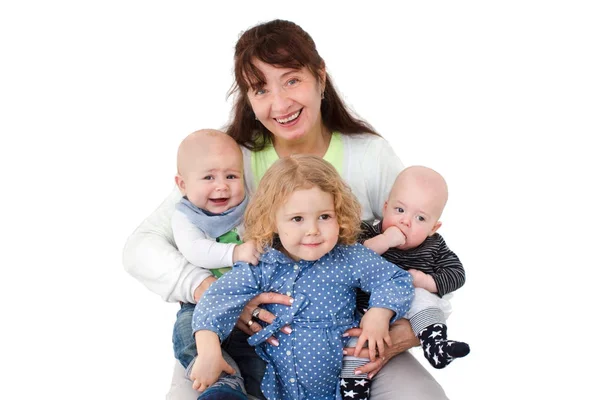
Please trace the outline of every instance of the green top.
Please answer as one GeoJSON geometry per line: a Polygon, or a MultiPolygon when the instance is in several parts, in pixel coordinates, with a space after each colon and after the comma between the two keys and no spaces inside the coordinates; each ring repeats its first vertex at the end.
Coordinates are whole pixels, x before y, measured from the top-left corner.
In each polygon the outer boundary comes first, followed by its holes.
{"type": "MultiPolygon", "coordinates": [[[[232,243],[241,244],[243,243],[240,238],[235,227],[234,229],[226,233],[215,239],[218,243],[232,243]]],[[[224,274],[230,270],[231,270],[231,267],[221,267],[223,268],[211,269],[211,271],[216,278],[220,278],[224,274]]]]}
{"type": "MultiPolygon", "coordinates": [[[[255,152],[251,152],[251,164],[254,181],[257,186],[260,181],[270,166],[280,158],[271,143],[268,143],[263,150],[255,152]]],[[[341,134],[338,132],[333,132],[328,149],[323,159],[329,162],[333,165],[340,175],[342,175],[343,163],[343,144],[341,134]]]]}

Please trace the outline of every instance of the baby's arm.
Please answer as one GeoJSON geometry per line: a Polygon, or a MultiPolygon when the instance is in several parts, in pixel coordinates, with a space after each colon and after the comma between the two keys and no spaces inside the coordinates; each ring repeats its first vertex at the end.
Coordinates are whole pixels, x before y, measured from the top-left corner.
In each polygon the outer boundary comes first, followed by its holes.
{"type": "Polygon", "coordinates": [[[408,271],[413,278],[413,284],[415,288],[422,288],[432,293],[437,293],[438,291],[436,283],[432,275],[429,275],[419,270],[413,269],[409,269],[408,271]]]}
{"type": "Polygon", "coordinates": [[[217,381],[220,375],[223,371],[229,374],[234,374],[234,369],[222,358],[221,348],[219,338],[216,333],[206,330],[200,330],[195,333],[195,338],[198,355],[191,370],[190,377],[193,383],[193,388],[201,392],[205,390],[217,381]]]}
{"type": "Polygon", "coordinates": [[[463,286],[465,282],[465,271],[463,266],[457,255],[449,249],[441,235],[437,235],[438,243],[438,248],[434,256],[434,273],[427,275],[434,283],[436,291],[432,291],[424,287],[432,293],[436,293],[440,296],[443,296],[456,290],[463,286]]]}
{"type": "Polygon", "coordinates": [[[364,241],[364,245],[380,255],[386,252],[388,249],[402,245],[405,243],[406,239],[404,235],[398,227],[392,226],[383,233],[375,236],[371,238],[364,241]]]}
{"type": "Polygon", "coordinates": [[[255,265],[258,260],[258,254],[253,243],[249,242],[239,245],[232,243],[219,243],[209,238],[200,230],[195,225],[190,222],[184,214],[176,210],[173,215],[171,220],[174,239],[179,250],[189,262],[199,267],[209,269],[221,268],[225,266],[229,266],[238,261],[244,261],[255,265]]]}

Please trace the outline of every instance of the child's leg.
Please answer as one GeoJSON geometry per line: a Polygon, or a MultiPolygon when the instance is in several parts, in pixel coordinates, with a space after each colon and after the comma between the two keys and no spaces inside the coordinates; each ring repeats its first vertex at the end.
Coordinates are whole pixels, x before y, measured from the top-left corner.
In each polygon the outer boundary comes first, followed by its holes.
{"type": "Polygon", "coordinates": [[[266,367],[266,363],[257,354],[254,347],[249,345],[247,341],[249,336],[237,328],[234,328],[230,335],[222,342],[222,348],[228,352],[237,364],[241,372],[244,379],[245,387],[248,394],[262,400],[266,400],[261,390],[262,379],[264,375],[266,367]]]}
{"type": "Polygon", "coordinates": [[[180,309],[177,314],[177,318],[174,326],[172,339],[175,358],[181,363],[184,368],[188,367],[192,361],[197,355],[196,344],[193,336],[192,325],[192,320],[195,304],[186,303],[182,303],[180,309]]]}
{"type": "Polygon", "coordinates": [[[447,339],[447,329],[443,312],[438,306],[440,300],[438,296],[427,291],[421,288],[415,288],[415,297],[407,316],[411,324],[413,330],[420,341],[426,358],[434,368],[440,369],[446,366],[456,358],[463,357],[469,353],[470,349],[468,344],[447,339]]]}
{"type": "MultiPolygon", "coordinates": [[[[367,374],[356,375],[354,371],[359,367],[367,364],[370,360],[367,358],[362,358],[351,356],[343,356],[342,369],[340,380],[340,392],[342,399],[350,398],[363,399],[368,399],[371,385],[371,380],[367,378],[367,374]]],[[[345,347],[353,347],[357,344],[358,338],[354,337],[351,337],[345,347]]]]}

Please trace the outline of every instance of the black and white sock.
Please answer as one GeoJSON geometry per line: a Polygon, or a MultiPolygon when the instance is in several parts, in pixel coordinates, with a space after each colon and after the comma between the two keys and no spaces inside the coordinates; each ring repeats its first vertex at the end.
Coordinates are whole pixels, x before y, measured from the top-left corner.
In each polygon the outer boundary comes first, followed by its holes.
{"type": "Polygon", "coordinates": [[[368,399],[371,385],[371,380],[366,378],[340,378],[340,393],[343,399],[355,399],[353,400],[362,399],[368,399]]]}
{"type": "Polygon", "coordinates": [[[441,369],[445,367],[456,358],[465,357],[470,351],[468,343],[453,341],[447,339],[447,328],[445,324],[434,324],[425,328],[418,334],[425,356],[431,365],[437,369],[441,369]]]}

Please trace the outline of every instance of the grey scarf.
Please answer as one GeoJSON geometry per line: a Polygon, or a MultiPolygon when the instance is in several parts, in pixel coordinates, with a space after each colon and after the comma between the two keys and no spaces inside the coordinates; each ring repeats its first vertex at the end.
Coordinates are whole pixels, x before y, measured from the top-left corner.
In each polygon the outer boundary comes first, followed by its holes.
{"type": "Polygon", "coordinates": [[[189,221],[212,238],[217,238],[231,230],[242,223],[244,214],[248,201],[248,196],[245,196],[244,200],[238,205],[220,214],[214,214],[208,211],[199,208],[193,204],[184,196],[176,206],[177,210],[181,211],[187,217],[189,221]]]}

